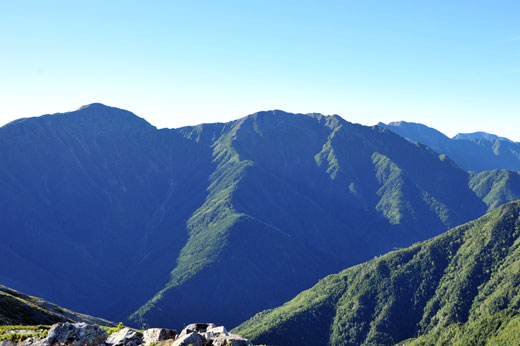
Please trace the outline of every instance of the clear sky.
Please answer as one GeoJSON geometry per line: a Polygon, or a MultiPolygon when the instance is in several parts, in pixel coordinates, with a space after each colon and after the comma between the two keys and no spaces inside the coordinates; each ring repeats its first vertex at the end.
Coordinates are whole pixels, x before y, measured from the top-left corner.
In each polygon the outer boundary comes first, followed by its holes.
{"type": "Polygon", "coordinates": [[[360,1],[270,1],[266,0],[170,1],[0,1],[0,124],[22,117],[74,110],[85,104],[97,102],[130,110],[158,127],[176,127],[201,123],[232,120],[260,110],[281,109],[292,112],[338,114],[347,120],[369,125],[397,120],[420,122],[436,128],[449,135],[482,130],[520,141],[520,1],[360,1]]]}

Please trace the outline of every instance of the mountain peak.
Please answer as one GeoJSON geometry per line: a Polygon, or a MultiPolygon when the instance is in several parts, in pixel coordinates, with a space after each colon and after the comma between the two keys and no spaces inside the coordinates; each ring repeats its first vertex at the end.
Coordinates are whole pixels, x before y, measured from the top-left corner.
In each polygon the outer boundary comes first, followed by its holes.
{"type": "Polygon", "coordinates": [[[292,113],[277,109],[272,109],[274,110],[261,111],[253,113],[243,118],[244,119],[253,119],[255,120],[263,118],[267,118],[271,117],[276,118],[278,122],[282,119],[288,119],[286,120],[297,118],[310,118],[315,119],[319,121],[323,121],[334,122],[332,121],[341,122],[347,122],[340,116],[336,114],[330,115],[326,115],[319,113],[314,112],[308,113],[292,113]]]}
{"type": "Polygon", "coordinates": [[[282,110],[276,109],[272,109],[274,110],[264,110],[253,113],[245,117],[246,118],[253,118],[271,116],[279,116],[277,117],[284,116],[291,116],[296,114],[286,112],[282,110]]]}
{"type": "Polygon", "coordinates": [[[114,126],[119,129],[133,127],[137,126],[138,127],[146,128],[151,126],[146,120],[129,111],[120,108],[108,106],[101,103],[91,103],[81,107],[75,111],[63,113],[52,114],[50,117],[57,119],[65,117],[79,124],[89,124],[93,123],[100,124],[105,124],[109,126],[114,126]]]}
{"type": "Polygon", "coordinates": [[[107,109],[116,108],[114,107],[107,106],[101,103],[92,103],[90,104],[84,105],[77,109],[78,111],[86,109],[107,109]]]}
{"type": "Polygon", "coordinates": [[[63,128],[82,128],[82,131],[92,132],[97,132],[101,130],[106,131],[124,132],[127,131],[138,132],[143,130],[156,129],[144,119],[127,110],[109,106],[99,103],[92,103],[83,106],[74,111],[59,113],[47,114],[39,116],[18,119],[3,126],[2,129],[6,131],[20,131],[24,128],[31,127],[29,128],[37,129],[43,126],[56,129],[63,128]]]}

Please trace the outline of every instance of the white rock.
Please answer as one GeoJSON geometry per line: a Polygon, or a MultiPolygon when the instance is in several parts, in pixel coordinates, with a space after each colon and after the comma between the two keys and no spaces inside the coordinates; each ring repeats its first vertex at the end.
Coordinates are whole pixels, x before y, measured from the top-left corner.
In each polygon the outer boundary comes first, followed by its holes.
{"type": "Polygon", "coordinates": [[[207,331],[207,329],[211,329],[216,327],[217,326],[213,323],[192,323],[194,324],[190,324],[183,329],[179,336],[183,336],[192,333],[192,332],[203,333],[207,331]]]}
{"type": "Polygon", "coordinates": [[[228,332],[224,326],[217,326],[219,327],[209,328],[205,331],[208,333],[220,334],[224,334],[227,335],[228,333],[228,332]]]}
{"type": "Polygon", "coordinates": [[[119,331],[112,334],[106,339],[106,344],[114,346],[135,346],[139,345],[143,342],[142,334],[133,330],[129,328],[124,328],[119,331]]]}
{"type": "Polygon", "coordinates": [[[145,345],[148,346],[152,343],[158,344],[161,341],[175,339],[176,335],[176,331],[171,329],[155,328],[151,328],[146,330],[145,330],[143,334],[143,340],[145,345]]]}
{"type": "Polygon", "coordinates": [[[97,325],[91,325],[84,323],[59,323],[53,325],[49,331],[47,338],[43,339],[41,343],[50,345],[59,344],[57,345],[64,344],[71,346],[97,346],[102,344],[106,341],[108,334],[97,325]]]}
{"type": "Polygon", "coordinates": [[[193,333],[182,335],[180,335],[178,339],[171,345],[174,346],[187,346],[191,344],[191,345],[196,346],[201,346],[203,345],[203,341],[200,335],[195,332],[191,332],[193,333]]]}
{"type": "Polygon", "coordinates": [[[251,342],[244,338],[238,335],[229,333],[227,335],[223,334],[220,334],[217,338],[213,339],[213,346],[228,346],[230,341],[232,346],[253,346],[251,342]]]}

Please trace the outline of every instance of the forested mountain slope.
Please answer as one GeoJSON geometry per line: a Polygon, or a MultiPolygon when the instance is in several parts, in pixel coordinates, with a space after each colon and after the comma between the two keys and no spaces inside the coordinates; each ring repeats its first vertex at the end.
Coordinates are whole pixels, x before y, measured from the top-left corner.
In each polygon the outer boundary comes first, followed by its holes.
{"type": "Polygon", "coordinates": [[[433,345],[515,345],[520,343],[518,328],[520,321],[520,201],[503,206],[479,219],[453,229],[437,237],[402,250],[392,252],[325,278],[313,287],[276,309],[263,311],[234,330],[250,338],[255,342],[273,345],[433,345]]]}

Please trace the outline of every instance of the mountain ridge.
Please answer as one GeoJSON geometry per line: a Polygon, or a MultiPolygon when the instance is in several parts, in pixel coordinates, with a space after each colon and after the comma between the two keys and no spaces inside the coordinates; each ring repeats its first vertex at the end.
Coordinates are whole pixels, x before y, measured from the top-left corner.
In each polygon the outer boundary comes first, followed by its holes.
{"type": "Polygon", "coordinates": [[[452,138],[453,139],[470,139],[468,140],[475,139],[497,140],[507,141],[508,142],[514,143],[514,141],[510,140],[510,139],[493,134],[481,131],[476,131],[478,132],[466,133],[459,133],[452,138]]]}
{"type": "Polygon", "coordinates": [[[486,170],[501,169],[505,169],[515,171],[520,171],[520,144],[505,138],[483,132],[478,132],[467,134],[458,134],[451,139],[437,130],[422,124],[402,121],[398,122],[392,122],[387,125],[383,123],[378,124],[408,139],[413,142],[419,142],[427,145],[440,154],[445,154],[454,160],[459,166],[468,171],[472,171],[479,173],[486,170]]]}

